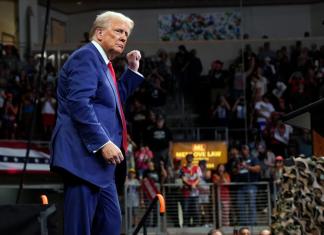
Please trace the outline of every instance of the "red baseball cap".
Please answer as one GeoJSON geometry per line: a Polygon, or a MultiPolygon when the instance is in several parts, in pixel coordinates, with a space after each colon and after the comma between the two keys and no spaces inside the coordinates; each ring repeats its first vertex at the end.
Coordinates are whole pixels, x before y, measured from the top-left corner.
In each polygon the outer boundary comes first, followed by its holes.
{"type": "Polygon", "coordinates": [[[282,156],[278,155],[280,156],[276,156],[275,160],[278,161],[283,161],[284,160],[282,156]]]}

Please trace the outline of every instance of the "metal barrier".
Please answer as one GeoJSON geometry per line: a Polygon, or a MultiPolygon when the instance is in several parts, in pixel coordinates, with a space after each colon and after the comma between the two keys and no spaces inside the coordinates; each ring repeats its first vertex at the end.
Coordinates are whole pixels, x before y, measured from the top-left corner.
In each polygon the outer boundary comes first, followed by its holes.
{"type": "Polygon", "coordinates": [[[178,127],[180,128],[175,127],[174,128],[170,128],[172,132],[174,140],[182,140],[180,141],[188,140],[192,141],[193,140],[215,140],[228,141],[228,128],[226,127],[178,127]]]}
{"type": "Polygon", "coordinates": [[[146,229],[146,220],[151,212],[156,206],[157,205],[159,205],[159,212],[160,216],[163,216],[165,212],[165,202],[164,197],[160,194],[156,194],[155,198],[153,199],[148,208],[143,216],[141,220],[135,229],[133,233],[133,235],[137,235],[141,229],[142,227],[144,230],[144,235],[146,235],[147,234],[146,229]],[[158,204],[156,203],[160,203],[158,204]]]}
{"type": "MultiPolygon", "coordinates": [[[[143,217],[150,206],[151,201],[143,191],[141,186],[137,184],[129,184],[126,182],[125,186],[124,203],[124,207],[125,215],[124,219],[125,223],[125,234],[132,234],[135,232],[136,226],[140,221],[139,220],[143,217]]],[[[153,210],[146,219],[145,225],[145,229],[147,229],[149,233],[159,234],[163,234],[162,227],[162,223],[159,210],[160,205],[157,203],[152,210],[153,210]]],[[[158,183],[156,186],[160,192],[160,186],[158,183]]]]}
{"type": "Polygon", "coordinates": [[[266,226],[271,224],[271,196],[269,184],[268,182],[251,182],[249,183],[233,183],[218,185],[216,186],[217,196],[218,222],[218,227],[235,226],[266,226]]]}
{"type": "Polygon", "coordinates": [[[167,228],[174,227],[198,227],[202,226],[209,227],[216,227],[216,198],[215,189],[213,184],[206,184],[199,188],[199,196],[185,196],[184,197],[185,193],[182,189],[182,184],[164,184],[162,187],[162,191],[165,196],[166,204],[166,210],[165,223],[167,228]]]}
{"type": "MultiPolygon", "coordinates": [[[[199,187],[199,195],[194,195],[191,197],[185,197],[182,188],[182,184],[164,184],[158,187],[164,196],[166,205],[166,212],[161,221],[156,208],[155,215],[151,217],[151,222],[147,224],[148,230],[156,234],[165,234],[172,230],[177,230],[177,232],[192,231],[207,231],[212,228],[219,227],[229,231],[240,226],[267,227],[271,224],[271,202],[270,187],[268,182],[234,183],[218,185],[208,184],[199,187]]],[[[125,234],[131,234],[134,230],[133,225],[137,223],[138,218],[142,217],[150,202],[145,196],[140,186],[133,186],[126,185],[125,196],[125,234]],[[138,200],[143,202],[134,207],[133,206],[137,204],[132,200],[129,193],[134,192],[135,187],[138,194],[138,200]]]]}

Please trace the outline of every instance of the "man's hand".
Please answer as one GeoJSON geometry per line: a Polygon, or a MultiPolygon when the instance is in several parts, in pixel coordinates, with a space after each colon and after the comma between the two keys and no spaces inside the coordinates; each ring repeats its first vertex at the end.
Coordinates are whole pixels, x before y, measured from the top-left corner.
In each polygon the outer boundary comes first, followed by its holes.
{"type": "Polygon", "coordinates": [[[139,62],[141,58],[141,56],[140,51],[136,50],[132,50],[134,51],[129,52],[126,57],[128,62],[128,67],[132,70],[136,72],[137,72],[140,64],[139,63],[139,62]]]}
{"type": "Polygon", "coordinates": [[[114,143],[110,142],[109,142],[101,149],[101,153],[103,157],[106,161],[108,163],[113,164],[117,164],[121,163],[122,160],[123,162],[124,157],[121,151],[114,143]]]}

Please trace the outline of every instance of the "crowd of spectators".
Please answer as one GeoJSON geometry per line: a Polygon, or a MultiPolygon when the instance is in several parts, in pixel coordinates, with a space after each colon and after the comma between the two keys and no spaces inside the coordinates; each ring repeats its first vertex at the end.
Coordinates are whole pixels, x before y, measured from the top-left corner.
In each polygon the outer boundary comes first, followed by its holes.
{"type": "MultiPolygon", "coordinates": [[[[310,130],[295,129],[279,120],[282,116],[293,110],[315,101],[323,96],[324,60],[324,45],[319,48],[314,44],[308,49],[299,41],[289,49],[285,46],[275,51],[271,48],[271,44],[267,42],[255,53],[248,44],[244,49],[242,55],[234,59],[226,70],[222,61],[218,59],[212,62],[211,67],[207,75],[202,75],[202,64],[194,51],[188,51],[185,46],[179,46],[179,50],[168,60],[165,54],[162,67],[169,72],[167,79],[161,79],[166,89],[166,95],[173,95],[174,88],[197,108],[201,117],[196,125],[216,127],[225,127],[236,129],[249,129],[249,136],[247,144],[242,137],[231,138],[229,142],[229,156],[227,164],[207,171],[199,164],[200,168],[190,167],[190,163],[177,167],[177,161],[172,159],[169,152],[169,163],[161,165],[155,161],[156,168],[160,183],[181,181],[184,186],[183,192],[184,224],[188,224],[190,219],[194,224],[205,223],[203,206],[199,209],[193,206],[204,200],[204,183],[212,183],[217,184],[233,182],[246,183],[246,185],[235,188],[235,195],[229,195],[230,188],[222,185],[220,195],[222,199],[222,225],[232,224],[234,218],[239,225],[257,225],[257,214],[259,209],[257,203],[258,187],[250,182],[269,181],[277,187],[271,188],[272,204],[275,200],[276,193],[280,188],[283,171],[283,164],[286,158],[297,153],[311,156],[310,130]],[[239,207],[235,215],[231,212],[230,205],[239,207]],[[186,172],[191,172],[189,181],[186,172]],[[195,93],[200,96],[196,101],[195,93]],[[190,216],[185,213],[191,211],[190,216]],[[193,67],[198,69],[193,72],[193,67]]],[[[141,106],[150,107],[141,98],[134,101],[142,100],[141,106]]],[[[155,157],[153,153],[150,158],[154,161],[155,157]]],[[[168,147],[173,144],[170,138],[168,147]]],[[[162,77],[158,70],[153,70],[162,77]]],[[[147,117],[153,116],[151,112],[147,117]]],[[[144,145],[147,143],[144,137],[144,145]]]]}
{"type": "MultiPolygon", "coordinates": [[[[293,146],[291,139],[293,132],[293,128],[279,120],[281,117],[291,111],[313,102],[323,96],[324,58],[324,46],[318,48],[316,44],[312,44],[311,48],[303,47],[302,42],[297,41],[295,45],[291,46],[290,50],[284,46],[276,51],[272,49],[270,42],[265,42],[258,52],[254,52],[251,46],[247,44],[241,56],[235,59],[228,69],[223,67],[223,63],[219,60],[215,60],[212,64],[207,78],[210,82],[211,86],[210,93],[210,103],[208,123],[211,126],[225,126],[231,128],[248,128],[254,136],[250,136],[250,140],[255,139],[276,154],[286,157],[297,152],[310,156],[310,149],[305,144],[299,145],[295,144],[296,148],[289,148],[293,146]]],[[[294,142],[309,143],[309,133],[305,130],[295,130],[299,137],[294,142]]],[[[258,144],[254,143],[254,150],[258,144]]]]}
{"type": "Polygon", "coordinates": [[[47,140],[50,138],[51,132],[55,124],[56,105],[55,90],[55,85],[56,73],[55,69],[51,63],[47,63],[45,67],[45,73],[42,74],[39,87],[37,84],[38,73],[36,60],[31,55],[23,60],[20,56],[17,49],[11,45],[0,45],[0,137],[3,139],[26,139],[28,135],[32,122],[34,112],[36,116],[36,123],[35,127],[36,131],[35,139],[47,140]],[[36,105],[35,100],[38,101],[36,105]]]}

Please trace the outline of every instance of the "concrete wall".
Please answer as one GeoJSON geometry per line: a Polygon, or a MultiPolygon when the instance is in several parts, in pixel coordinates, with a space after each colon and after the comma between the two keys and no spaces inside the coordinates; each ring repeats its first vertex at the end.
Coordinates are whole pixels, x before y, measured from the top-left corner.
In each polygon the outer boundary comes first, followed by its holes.
{"type": "Polygon", "coordinates": [[[0,38],[2,34],[2,33],[6,33],[12,35],[16,37],[17,35],[16,36],[17,29],[15,13],[15,3],[10,1],[0,1],[0,16],[1,14],[0,23],[0,38]]]}
{"type": "MultiPolygon", "coordinates": [[[[242,29],[244,33],[248,33],[253,38],[260,38],[263,34],[273,38],[300,37],[306,31],[312,31],[311,22],[311,5],[290,5],[288,6],[265,6],[243,7],[242,10],[242,29]]],[[[137,41],[154,41],[159,40],[158,33],[158,18],[159,14],[194,13],[205,13],[222,12],[230,10],[235,10],[240,11],[240,8],[234,8],[213,8],[181,9],[160,9],[130,10],[120,11],[132,18],[135,22],[135,28],[132,37],[137,41]]],[[[82,33],[89,30],[90,26],[96,15],[101,12],[89,12],[80,14],[70,15],[68,24],[69,31],[68,42],[79,42],[82,38],[82,33]]]]}
{"type": "Polygon", "coordinates": [[[311,36],[324,36],[324,3],[318,3],[320,4],[315,4],[311,6],[311,32],[312,32],[311,36]]]}
{"type": "MultiPolygon", "coordinates": [[[[144,51],[146,55],[154,55],[158,49],[162,48],[169,52],[175,52],[180,44],[185,44],[188,49],[197,49],[197,53],[204,65],[204,69],[203,73],[207,73],[212,60],[219,59],[225,62],[225,66],[231,63],[246,43],[252,44],[255,52],[265,41],[260,39],[264,35],[268,35],[271,39],[272,48],[276,49],[282,46],[289,46],[295,43],[296,39],[303,39],[304,32],[307,31],[313,36],[324,36],[323,27],[317,22],[321,22],[324,3],[312,5],[263,6],[243,7],[242,14],[242,33],[247,33],[252,37],[250,41],[231,40],[215,41],[161,42],[158,36],[158,18],[159,14],[181,13],[210,13],[219,11],[222,12],[228,10],[238,10],[241,8],[209,8],[187,9],[154,9],[126,10],[120,11],[135,20],[135,29],[130,37],[126,51],[133,49],[138,49],[144,51]]],[[[49,45],[47,47],[56,50],[72,50],[78,47],[83,37],[83,33],[89,30],[94,19],[100,12],[96,11],[70,15],[65,15],[58,12],[51,11],[51,17],[58,19],[66,23],[67,31],[67,44],[58,47],[49,45]]],[[[319,45],[324,45],[323,38],[312,39],[306,39],[303,43],[309,46],[313,41],[319,45]]],[[[43,20],[45,8],[39,6],[40,16],[39,26],[43,25],[43,20]]],[[[109,9],[102,9],[104,11],[109,9]]]]}

